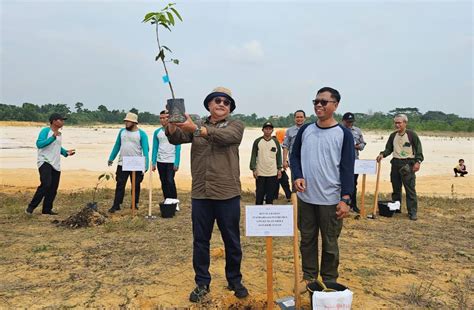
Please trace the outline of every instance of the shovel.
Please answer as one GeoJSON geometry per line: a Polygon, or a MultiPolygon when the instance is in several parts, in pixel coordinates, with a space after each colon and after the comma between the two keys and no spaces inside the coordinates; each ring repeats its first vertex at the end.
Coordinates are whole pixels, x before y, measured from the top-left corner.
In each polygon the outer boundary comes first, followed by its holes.
{"type": "Polygon", "coordinates": [[[336,292],[336,290],[328,288],[327,287],[322,280],[320,274],[316,280],[316,282],[324,289],[321,291],[326,292],[336,292]]]}
{"type": "Polygon", "coordinates": [[[152,215],[151,211],[152,205],[152,171],[153,170],[149,169],[149,202],[148,215],[145,216],[145,219],[152,220],[157,218],[156,216],[152,215]]]}

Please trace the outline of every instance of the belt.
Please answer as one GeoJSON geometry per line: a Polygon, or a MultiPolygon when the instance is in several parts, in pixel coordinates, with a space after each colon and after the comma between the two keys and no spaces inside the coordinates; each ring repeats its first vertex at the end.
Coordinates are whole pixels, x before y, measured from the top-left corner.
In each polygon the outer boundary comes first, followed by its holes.
{"type": "Polygon", "coordinates": [[[416,159],[412,158],[408,158],[404,159],[397,158],[393,158],[393,160],[404,161],[411,161],[409,160],[413,161],[416,159]]]}

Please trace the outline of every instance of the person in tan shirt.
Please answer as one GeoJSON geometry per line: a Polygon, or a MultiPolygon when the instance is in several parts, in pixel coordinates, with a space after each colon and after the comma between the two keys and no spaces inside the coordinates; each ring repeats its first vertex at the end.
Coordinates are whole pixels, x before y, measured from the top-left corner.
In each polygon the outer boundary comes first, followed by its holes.
{"type": "Polygon", "coordinates": [[[224,243],[226,261],[225,272],[229,290],[233,290],[236,297],[241,298],[248,296],[248,291],[242,283],[241,265],[242,255],[240,240],[240,200],[241,190],[239,160],[239,146],[243,138],[244,124],[238,120],[231,120],[229,116],[236,106],[230,90],[223,87],[217,87],[204,99],[204,106],[211,113],[205,120],[194,123],[190,116],[186,114],[186,121],[182,123],[168,123],[166,130],[166,134],[171,144],[191,143],[192,205],[193,244],[193,265],[195,273],[196,288],[191,292],[189,299],[193,302],[200,302],[209,291],[211,276],[209,272],[210,260],[210,241],[215,221],[216,221],[224,243]]]}
{"type": "Polygon", "coordinates": [[[417,196],[415,187],[416,173],[420,168],[421,163],[424,159],[421,142],[418,136],[414,131],[407,129],[408,117],[404,114],[399,114],[394,117],[394,123],[396,130],[390,135],[385,148],[376,158],[377,162],[392,154],[391,167],[391,180],[393,192],[392,193],[392,201],[401,201],[401,189],[403,183],[406,193],[406,202],[408,213],[410,220],[417,221],[417,196]]]}
{"type": "Polygon", "coordinates": [[[278,181],[282,175],[282,158],[280,145],[276,137],[272,137],[273,128],[274,128],[271,122],[265,122],[262,127],[263,135],[255,140],[253,144],[250,163],[250,170],[252,170],[254,178],[256,179],[256,205],[263,205],[264,197],[266,204],[273,204],[275,193],[278,189],[279,185],[278,181]]]}

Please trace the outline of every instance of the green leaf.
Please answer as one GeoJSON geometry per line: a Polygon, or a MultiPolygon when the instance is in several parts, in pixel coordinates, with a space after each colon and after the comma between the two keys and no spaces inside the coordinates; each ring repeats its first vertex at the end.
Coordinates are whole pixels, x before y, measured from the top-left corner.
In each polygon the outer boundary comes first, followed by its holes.
{"type": "Polygon", "coordinates": [[[172,10],[176,16],[177,16],[180,21],[183,21],[182,17],[180,15],[177,10],[171,7],[170,6],[170,10],[172,10]]]}
{"type": "Polygon", "coordinates": [[[172,25],[174,26],[175,24],[173,15],[169,12],[166,12],[168,17],[168,19],[171,24],[172,25]]]}
{"type": "Polygon", "coordinates": [[[172,59],[172,62],[178,65],[179,65],[179,60],[177,59],[172,59]]]}
{"type": "Polygon", "coordinates": [[[168,46],[163,45],[162,44],[162,48],[165,49],[171,53],[173,52],[167,47],[168,46]]]}
{"type": "Polygon", "coordinates": [[[171,32],[171,30],[169,26],[167,24],[163,23],[160,22],[160,26],[161,25],[167,29],[171,32]]]}
{"type": "Polygon", "coordinates": [[[162,48],[159,53],[155,58],[155,61],[158,61],[158,59],[164,60],[164,51],[162,48]]]}
{"type": "Polygon", "coordinates": [[[157,13],[158,12],[150,12],[146,14],[142,22],[147,22],[151,20],[157,13]]]}

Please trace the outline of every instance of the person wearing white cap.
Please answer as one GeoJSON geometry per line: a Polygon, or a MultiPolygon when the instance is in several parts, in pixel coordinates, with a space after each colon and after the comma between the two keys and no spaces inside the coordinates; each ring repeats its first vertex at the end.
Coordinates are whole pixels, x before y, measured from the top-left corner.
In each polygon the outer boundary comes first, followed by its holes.
{"type": "MultiPolygon", "coordinates": [[[[111,214],[121,209],[120,206],[123,202],[126,183],[129,177],[131,178],[131,171],[123,171],[122,168],[123,156],[145,156],[145,169],[148,170],[149,160],[149,148],[148,139],[145,131],[138,128],[138,117],[136,114],[129,112],[124,119],[125,128],[122,128],[119,132],[114,146],[108,160],[108,164],[110,167],[118,154],[119,154],[119,158],[116,173],[116,185],[114,201],[112,207],[108,210],[111,214]]],[[[143,179],[143,173],[136,173],[135,196],[131,198],[135,200],[135,204],[138,210],[140,190],[140,185],[143,179]]]]}

